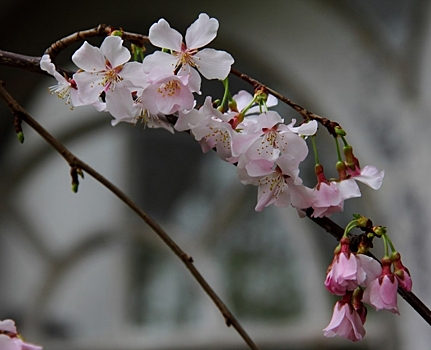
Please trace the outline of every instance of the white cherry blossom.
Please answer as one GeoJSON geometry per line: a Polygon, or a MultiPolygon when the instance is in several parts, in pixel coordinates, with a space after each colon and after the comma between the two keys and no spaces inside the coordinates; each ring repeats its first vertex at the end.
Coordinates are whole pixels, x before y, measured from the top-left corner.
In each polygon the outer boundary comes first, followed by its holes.
{"type": "Polygon", "coordinates": [[[76,51],[72,57],[73,61],[80,69],[74,76],[78,89],[80,99],[85,104],[92,104],[98,101],[103,91],[106,95],[106,101],[112,98],[117,87],[128,88],[145,84],[145,76],[141,62],[134,62],[127,63],[131,56],[129,50],[122,46],[123,40],[117,36],[110,36],[105,38],[100,48],[92,46],[86,42],[76,51]]]}
{"type": "Polygon", "coordinates": [[[166,19],[161,19],[150,27],[149,34],[150,42],[155,46],[162,48],[171,50],[172,54],[166,52],[158,51],[151,55],[147,56],[144,61],[145,69],[148,72],[155,68],[160,67],[176,74],[188,74],[193,75],[192,82],[195,87],[200,86],[200,77],[194,74],[192,68],[197,68],[202,75],[208,79],[217,79],[222,80],[226,78],[234,61],[231,55],[226,52],[207,48],[198,50],[209,43],[216,37],[219,24],[215,18],[210,18],[206,13],[201,13],[196,21],[187,29],[184,44],[181,34],[170,26],[166,19]]]}

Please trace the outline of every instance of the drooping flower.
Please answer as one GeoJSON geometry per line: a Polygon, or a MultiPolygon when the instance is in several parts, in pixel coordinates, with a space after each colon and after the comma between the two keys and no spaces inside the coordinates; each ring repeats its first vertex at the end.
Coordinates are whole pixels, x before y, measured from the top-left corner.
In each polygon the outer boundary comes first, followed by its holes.
{"type": "Polygon", "coordinates": [[[371,305],[377,310],[381,310],[385,309],[393,313],[399,314],[397,306],[397,295],[398,281],[394,274],[391,271],[391,265],[392,263],[389,257],[384,257],[382,260],[382,272],[380,276],[371,282],[369,286],[365,290],[363,297],[363,302],[367,303],[371,305]]]}
{"type": "Polygon", "coordinates": [[[354,341],[362,340],[366,333],[363,326],[365,318],[362,318],[360,314],[356,310],[351,303],[351,299],[352,293],[350,292],[344,296],[342,300],[338,301],[334,306],[333,313],[331,320],[327,327],[323,330],[326,337],[333,337],[336,335],[354,341]]]}
{"type": "Polygon", "coordinates": [[[201,13],[196,21],[187,29],[184,43],[181,34],[170,26],[166,19],[161,19],[150,27],[149,34],[150,42],[155,46],[162,48],[171,50],[172,54],[167,52],[159,51],[147,56],[144,61],[145,70],[148,72],[159,68],[166,69],[172,74],[187,75],[191,75],[190,79],[197,92],[200,90],[200,77],[193,68],[197,68],[202,75],[208,79],[217,79],[222,80],[226,78],[234,61],[231,55],[226,52],[207,48],[198,50],[209,43],[216,37],[219,24],[215,18],[210,18],[206,13],[201,13]]]}
{"type": "Polygon", "coordinates": [[[341,212],[344,208],[344,201],[351,198],[360,197],[361,193],[358,186],[355,181],[351,179],[347,179],[339,181],[328,181],[324,175],[323,168],[320,164],[317,164],[315,168],[316,174],[318,179],[318,183],[314,190],[314,200],[311,206],[314,210],[312,216],[315,217],[321,217],[328,216],[336,212],[341,212]]]}
{"type": "Polygon", "coordinates": [[[350,241],[348,237],[344,237],[340,240],[340,244],[336,249],[334,253],[334,257],[332,262],[328,269],[327,275],[325,281],[325,286],[332,294],[339,295],[343,295],[348,291],[353,291],[359,286],[366,287],[381,274],[382,269],[377,261],[363,254],[356,254],[351,252],[349,247],[350,241]]]}

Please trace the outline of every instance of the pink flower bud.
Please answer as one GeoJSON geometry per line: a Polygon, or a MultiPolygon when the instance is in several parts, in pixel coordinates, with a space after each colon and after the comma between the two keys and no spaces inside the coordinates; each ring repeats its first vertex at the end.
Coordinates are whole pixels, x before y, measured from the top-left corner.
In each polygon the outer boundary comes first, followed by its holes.
{"type": "Polygon", "coordinates": [[[412,288],[412,281],[410,273],[408,269],[403,265],[401,261],[401,257],[400,253],[396,252],[394,252],[391,256],[391,260],[393,264],[394,268],[394,274],[396,277],[400,286],[404,289],[409,292],[411,292],[412,288]]]}
{"type": "Polygon", "coordinates": [[[353,291],[359,286],[365,287],[381,273],[381,268],[378,262],[371,258],[365,255],[351,253],[349,247],[349,239],[345,237],[340,240],[341,249],[337,250],[334,255],[334,259],[330,267],[329,267],[325,282],[325,287],[333,294],[338,295],[342,295],[346,294],[346,291],[353,291]]]}

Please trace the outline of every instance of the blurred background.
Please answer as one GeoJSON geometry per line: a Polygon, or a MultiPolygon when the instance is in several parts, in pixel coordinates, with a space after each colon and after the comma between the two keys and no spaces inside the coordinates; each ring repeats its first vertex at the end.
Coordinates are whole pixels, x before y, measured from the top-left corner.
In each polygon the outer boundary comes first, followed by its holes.
{"type": "MultiPolygon", "coordinates": [[[[218,38],[208,46],[230,52],[236,60],[234,67],[270,86],[312,111],[341,123],[363,166],[370,163],[386,171],[385,181],[378,193],[363,187],[363,197],[346,203],[346,214],[333,216],[338,223],[345,226],[353,213],[361,213],[386,226],[414,279],[413,291],[427,304],[431,306],[430,251],[431,204],[429,200],[431,76],[431,9],[429,0],[374,0],[185,1],[77,1],[65,3],[51,1],[3,0],[0,5],[0,49],[39,57],[51,43],[74,32],[104,23],[146,35],[150,26],[163,17],[182,34],[202,11],[220,20],[218,38]]],[[[110,116],[87,108],[70,108],[46,91],[55,79],[0,65],[0,78],[17,101],[75,154],[110,179],[159,222],[195,262],[202,273],[262,349],[429,349],[431,334],[429,326],[399,297],[400,316],[369,310],[366,340],[355,344],[339,338],[325,339],[321,331],[329,322],[335,300],[322,285],[337,242],[307,219],[300,219],[293,208],[267,208],[261,214],[254,211],[257,189],[238,182],[235,168],[220,161],[214,153],[203,155],[198,144],[186,133],[173,135],[163,130],[143,130],[141,126],[110,125],[110,116]]],[[[234,330],[226,327],[222,316],[179,261],[139,219],[103,187],[86,175],[76,195],[70,189],[69,165],[24,124],[25,143],[20,146],[13,131],[11,114],[0,102],[0,319],[13,318],[26,339],[44,345],[44,350],[247,349],[234,330]]],[[[327,153],[322,163],[330,170],[335,162],[333,143],[321,133],[319,140],[320,155],[327,153]]],[[[75,70],[69,58],[81,42],[59,55],[57,65],[75,70]]],[[[221,97],[221,83],[211,82],[202,87],[205,94],[221,97]]],[[[313,184],[312,163],[307,163],[300,172],[309,185],[313,184]]],[[[282,105],[277,108],[287,122],[300,116],[282,105]]],[[[232,91],[248,87],[232,76],[232,91]]],[[[376,255],[381,254],[381,242],[377,242],[376,255]]],[[[96,38],[90,42],[96,46],[102,41],[96,38]]]]}

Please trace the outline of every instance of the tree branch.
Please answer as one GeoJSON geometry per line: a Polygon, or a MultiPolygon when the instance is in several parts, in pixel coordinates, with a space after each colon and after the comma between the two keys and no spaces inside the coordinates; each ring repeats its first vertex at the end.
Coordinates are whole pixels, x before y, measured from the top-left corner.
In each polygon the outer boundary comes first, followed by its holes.
{"type": "MultiPolygon", "coordinates": [[[[63,156],[70,166],[84,170],[105,186],[125,203],[152,228],[183,262],[202,287],[209,295],[224,316],[228,325],[232,324],[238,332],[252,349],[258,349],[255,345],[195,268],[190,257],[182,251],[154,221],[123,193],[101,175],[70,153],[65,147],[49,134],[15,102],[1,85],[0,87],[0,95],[4,98],[15,117],[21,118],[34,129],[54,148],[63,156]]],[[[335,136],[335,129],[339,124],[309,111],[281,94],[258,81],[232,68],[231,73],[250,84],[256,89],[262,89],[271,94],[295,110],[306,120],[315,120],[327,129],[329,133],[335,136]]],[[[52,60],[63,50],[71,44],[78,41],[84,40],[89,37],[109,35],[115,28],[101,23],[99,26],[92,29],[81,31],[59,40],[47,49],[46,53],[50,54],[52,60]]],[[[30,71],[47,74],[39,69],[39,57],[32,57],[5,52],[0,50],[0,64],[22,68],[30,71]]],[[[412,293],[399,288],[398,292],[427,323],[431,325],[431,312],[423,302],[412,293]]],[[[307,212],[307,217],[339,240],[345,230],[328,218],[317,218],[311,217],[311,213],[307,212]]],[[[140,47],[149,42],[148,37],[140,34],[125,32],[120,29],[122,33],[122,37],[140,47]]],[[[74,73],[57,67],[59,71],[70,77],[74,73]]]]}
{"type": "Polygon", "coordinates": [[[232,326],[251,349],[255,350],[259,349],[227,307],[210,286],[203,277],[193,263],[192,257],[186,254],[170,237],[160,226],[155,220],[154,220],[116,186],[95,170],[77,157],[72,153],[62,144],[51,135],[16,102],[3,86],[3,82],[0,81],[0,97],[3,98],[15,118],[18,118],[25,122],[32,128],[52,147],[62,156],[72,169],[76,168],[86,172],[114,194],[143,220],[159,237],[184,264],[198,283],[211,299],[220,311],[224,318],[227,326],[232,326]]]}

